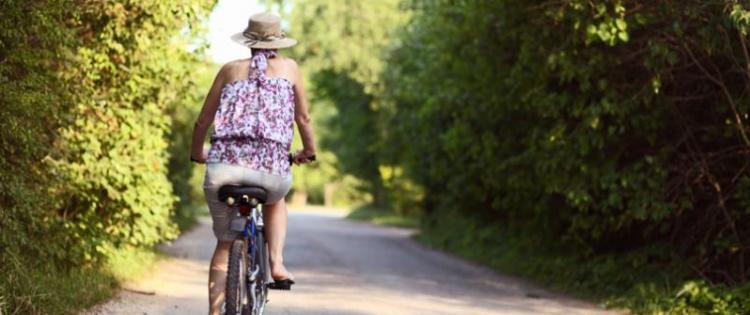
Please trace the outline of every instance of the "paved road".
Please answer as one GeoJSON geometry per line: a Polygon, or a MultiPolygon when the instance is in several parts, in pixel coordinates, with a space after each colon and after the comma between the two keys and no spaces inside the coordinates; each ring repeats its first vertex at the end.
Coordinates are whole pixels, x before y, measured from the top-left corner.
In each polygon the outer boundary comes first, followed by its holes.
{"type": "MultiPolygon", "coordinates": [[[[452,256],[425,248],[410,239],[411,230],[376,226],[342,219],[341,215],[293,211],[290,215],[290,230],[285,251],[288,268],[294,273],[297,281],[292,291],[271,291],[267,314],[391,315],[406,314],[591,314],[615,314],[592,305],[552,294],[518,279],[497,274],[485,268],[468,263],[452,256]]],[[[92,310],[88,314],[154,314],[207,314],[207,290],[208,264],[215,242],[210,231],[210,218],[203,218],[197,227],[163,250],[175,258],[160,263],[153,273],[140,282],[130,284],[113,300],[92,310]],[[154,291],[153,295],[137,293],[154,291]]]]}

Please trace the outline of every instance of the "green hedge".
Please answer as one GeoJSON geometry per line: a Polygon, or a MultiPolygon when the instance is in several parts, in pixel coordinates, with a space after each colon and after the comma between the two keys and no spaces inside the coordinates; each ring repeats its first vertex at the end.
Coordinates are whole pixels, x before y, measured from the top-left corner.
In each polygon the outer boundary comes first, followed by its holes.
{"type": "MultiPolygon", "coordinates": [[[[195,101],[194,81],[189,70],[199,63],[196,55],[186,49],[198,29],[197,24],[213,5],[213,1],[183,1],[167,3],[160,1],[136,1],[81,2],[51,1],[4,1],[0,6],[2,28],[0,52],[0,113],[4,126],[0,132],[0,197],[2,208],[0,212],[0,272],[7,275],[29,271],[20,265],[40,265],[39,270],[55,270],[63,274],[97,266],[112,252],[124,247],[147,247],[176,236],[177,230],[171,219],[176,200],[167,176],[168,142],[173,109],[195,101]]],[[[41,299],[46,294],[63,294],[59,292],[45,292],[42,284],[24,283],[17,277],[3,277],[0,287],[0,313],[46,313],[41,299]]]]}
{"type": "Polygon", "coordinates": [[[385,158],[399,161],[409,177],[425,188],[426,232],[440,234],[437,218],[453,212],[489,226],[542,243],[551,243],[572,255],[586,257],[638,253],[637,265],[662,264],[667,269],[690,270],[689,275],[717,284],[736,285],[747,282],[750,275],[750,146],[747,116],[750,109],[748,30],[750,26],[750,4],[738,1],[537,1],[412,1],[408,2],[415,14],[389,56],[384,93],[390,104],[383,109],[387,128],[386,141],[401,150],[385,158]]]}

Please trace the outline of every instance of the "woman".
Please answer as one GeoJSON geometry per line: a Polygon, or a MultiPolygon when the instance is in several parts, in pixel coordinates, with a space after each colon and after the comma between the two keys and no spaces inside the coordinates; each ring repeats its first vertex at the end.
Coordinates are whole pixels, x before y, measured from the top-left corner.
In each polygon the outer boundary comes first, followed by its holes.
{"type": "Polygon", "coordinates": [[[316,154],[310,117],[300,74],[296,63],[291,59],[279,56],[276,49],[291,47],[296,44],[296,40],[284,37],[280,29],[280,17],[269,13],[262,13],[251,16],[245,31],[234,35],[232,39],[251,49],[252,58],[233,61],[223,66],[216,77],[195,124],[192,141],[191,160],[207,164],[204,182],[204,191],[213,221],[213,231],[218,240],[211,263],[209,277],[209,297],[211,314],[218,314],[224,298],[229,249],[232,241],[239,235],[229,228],[232,211],[217,198],[218,188],[226,184],[247,184],[264,187],[268,193],[268,199],[264,207],[264,217],[270,256],[272,277],[276,280],[293,283],[293,275],[284,268],[282,252],[287,228],[287,211],[284,199],[291,185],[290,165],[288,156],[293,136],[293,126],[296,121],[304,148],[292,158],[296,164],[306,163],[316,154]],[[203,144],[208,128],[213,121],[214,129],[211,138],[211,147],[207,154],[203,152],[203,144]]]}

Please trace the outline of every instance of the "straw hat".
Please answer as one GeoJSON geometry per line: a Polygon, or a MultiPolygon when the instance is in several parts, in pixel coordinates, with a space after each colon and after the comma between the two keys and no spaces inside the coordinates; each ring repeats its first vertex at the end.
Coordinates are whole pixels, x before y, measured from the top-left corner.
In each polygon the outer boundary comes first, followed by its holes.
{"type": "Polygon", "coordinates": [[[242,32],[237,33],[231,36],[232,40],[240,44],[249,48],[270,49],[288,48],[295,45],[297,41],[291,38],[286,38],[284,33],[281,30],[281,19],[277,15],[270,13],[260,13],[250,16],[247,28],[242,32]]]}

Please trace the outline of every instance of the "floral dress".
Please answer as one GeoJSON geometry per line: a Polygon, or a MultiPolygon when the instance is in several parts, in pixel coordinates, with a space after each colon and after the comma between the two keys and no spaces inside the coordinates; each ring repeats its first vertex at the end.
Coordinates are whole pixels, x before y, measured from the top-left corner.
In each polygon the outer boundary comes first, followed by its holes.
{"type": "Polygon", "coordinates": [[[271,174],[282,176],[290,176],[290,164],[288,157],[293,136],[294,98],[293,83],[283,78],[266,76],[265,71],[268,65],[267,59],[277,56],[276,50],[253,50],[254,54],[251,59],[248,79],[229,83],[222,88],[219,105],[214,120],[214,129],[211,135],[211,147],[208,154],[207,163],[224,163],[244,166],[271,174]]]}

